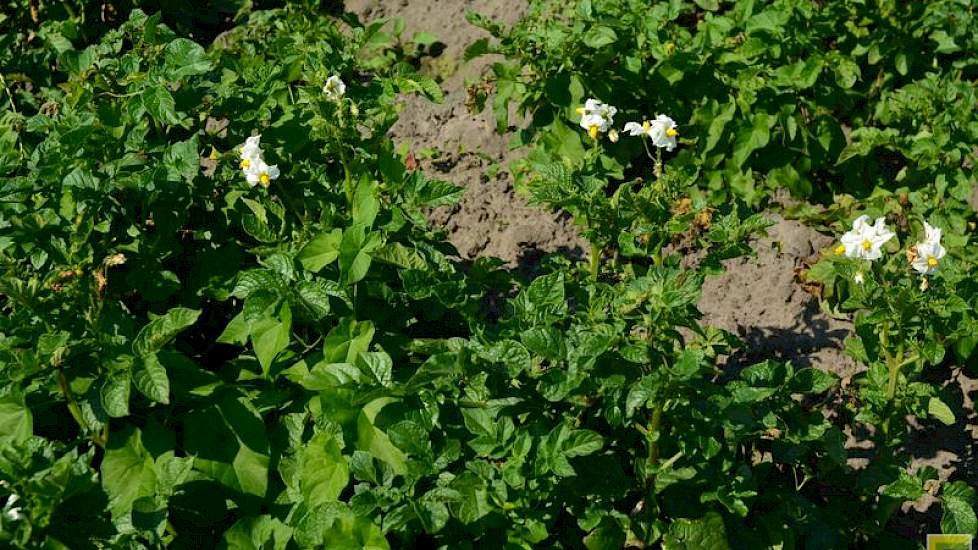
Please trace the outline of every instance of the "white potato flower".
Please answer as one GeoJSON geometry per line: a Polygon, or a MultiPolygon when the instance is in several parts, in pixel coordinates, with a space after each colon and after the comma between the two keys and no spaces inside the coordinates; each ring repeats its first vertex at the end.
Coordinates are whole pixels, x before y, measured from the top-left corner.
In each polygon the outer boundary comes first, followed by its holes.
{"type": "Polygon", "coordinates": [[[276,165],[267,165],[264,160],[259,158],[254,161],[249,168],[245,170],[246,180],[253,188],[257,183],[267,188],[271,181],[276,179],[280,176],[280,171],[276,165]]]}
{"type": "Polygon", "coordinates": [[[324,94],[331,100],[335,101],[340,99],[345,95],[346,87],[345,83],[336,75],[332,75],[327,79],[323,89],[324,94]]]}
{"type": "Polygon", "coordinates": [[[613,124],[613,118],[617,112],[617,108],[595,99],[589,99],[585,102],[585,106],[577,109],[577,113],[582,115],[580,126],[587,131],[591,137],[596,139],[599,133],[608,132],[613,124]]]}
{"type": "Polygon", "coordinates": [[[924,221],[925,236],[924,241],[916,244],[915,251],[915,257],[911,263],[912,267],[920,273],[926,275],[935,272],[938,268],[940,262],[946,254],[946,251],[940,242],[942,234],[941,230],[930,225],[924,221]]]}
{"type": "Polygon", "coordinates": [[[641,124],[634,122],[630,122],[625,125],[624,130],[632,136],[641,136],[650,138],[654,146],[661,148],[665,148],[670,152],[676,147],[678,132],[675,121],[666,115],[659,114],[653,121],[644,120],[641,124]]]}
{"type": "Polygon", "coordinates": [[[854,276],[853,278],[855,283],[860,284],[864,284],[865,280],[864,275],[862,272],[857,272],[854,276]]]}
{"type": "Polygon", "coordinates": [[[240,158],[240,167],[245,170],[246,170],[257,160],[261,158],[262,152],[260,146],[260,135],[258,135],[247,138],[245,144],[239,148],[240,158]]]}
{"type": "Polygon", "coordinates": [[[869,216],[863,215],[854,220],[852,229],[841,237],[841,243],[835,251],[839,254],[844,254],[850,258],[859,258],[872,261],[878,259],[882,256],[882,246],[896,235],[887,229],[883,218],[878,218],[873,226],[868,224],[869,216]]]}

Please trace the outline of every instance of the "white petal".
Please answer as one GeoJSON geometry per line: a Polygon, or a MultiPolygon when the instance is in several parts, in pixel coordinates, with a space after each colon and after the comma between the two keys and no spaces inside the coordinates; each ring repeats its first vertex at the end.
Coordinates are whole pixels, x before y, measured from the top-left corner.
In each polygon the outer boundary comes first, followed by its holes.
{"type": "Polygon", "coordinates": [[[913,269],[922,274],[927,274],[931,271],[927,263],[926,259],[918,256],[911,264],[913,269]]]}
{"type": "Polygon", "coordinates": [[[642,124],[635,122],[629,122],[625,124],[623,131],[627,133],[632,136],[638,136],[643,134],[644,130],[642,124]]]}
{"type": "Polygon", "coordinates": [[[942,234],[942,229],[929,225],[925,220],[924,224],[925,234],[925,242],[930,242],[937,243],[941,240],[942,234]]]}
{"type": "Polygon", "coordinates": [[[868,226],[869,219],[868,215],[862,215],[853,220],[852,227],[853,231],[859,232],[868,226]]]}

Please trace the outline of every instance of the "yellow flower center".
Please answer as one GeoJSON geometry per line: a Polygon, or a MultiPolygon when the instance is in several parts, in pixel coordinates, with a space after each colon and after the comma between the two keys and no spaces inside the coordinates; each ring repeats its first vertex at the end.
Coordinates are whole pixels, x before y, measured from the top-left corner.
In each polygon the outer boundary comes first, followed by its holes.
{"type": "Polygon", "coordinates": [[[839,244],[835,249],[835,254],[837,255],[841,255],[845,253],[845,245],[839,244]]]}
{"type": "Polygon", "coordinates": [[[643,121],[642,126],[642,130],[647,133],[650,128],[650,122],[646,120],[647,121],[643,121]]]}
{"type": "Polygon", "coordinates": [[[678,135],[678,131],[673,128],[670,128],[666,130],[666,135],[669,137],[674,137],[678,135]]]}
{"type": "Polygon", "coordinates": [[[250,159],[242,159],[240,163],[240,167],[243,169],[247,169],[249,168],[251,163],[250,159]]]}
{"type": "Polygon", "coordinates": [[[873,246],[873,242],[868,239],[864,239],[864,240],[861,244],[863,249],[867,251],[871,250],[873,246]]]}
{"type": "Polygon", "coordinates": [[[261,173],[259,176],[259,181],[262,185],[267,187],[268,186],[270,182],[270,178],[268,174],[266,173],[261,173]]]}
{"type": "Polygon", "coordinates": [[[939,262],[937,258],[930,256],[932,257],[928,257],[927,261],[927,265],[932,268],[937,266],[939,262]]]}
{"type": "Polygon", "coordinates": [[[588,130],[588,132],[591,138],[596,139],[599,132],[599,126],[597,125],[591,125],[588,130]]]}
{"type": "Polygon", "coordinates": [[[576,109],[576,113],[580,115],[586,114],[585,113],[585,108],[581,107],[580,107],[576,109]]]}

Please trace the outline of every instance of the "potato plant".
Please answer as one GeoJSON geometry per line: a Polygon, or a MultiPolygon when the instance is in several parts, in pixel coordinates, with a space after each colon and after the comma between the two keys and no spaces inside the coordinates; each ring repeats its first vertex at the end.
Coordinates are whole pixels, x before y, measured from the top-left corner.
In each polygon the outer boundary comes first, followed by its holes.
{"type": "MultiPolygon", "coordinates": [[[[797,197],[831,202],[833,192],[865,196],[875,189],[903,186],[918,190],[942,181],[960,201],[970,192],[978,129],[972,112],[975,100],[973,82],[978,59],[974,33],[964,30],[976,24],[973,3],[954,0],[920,3],[849,1],[782,0],[771,2],[689,0],[651,3],[640,0],[534,0],[525,18],[509,28],[472,12],[469,19],[495,36],[470,45],[468,57],[501,52],[507,59],[493,64],[488,98],[482,85],[473,88],[475,104],[490,105],[502,130],[509,124],[507,106],[513,103],[533,121],[518,139],[542,144],[547,149],[576,160],[587,150],[586,141],[573,130],[578,119],[575,111],[589,96],[613,103],[628,120],[656,116],[651,107],[676,119],[682,128],[681,141],[699,146],[676,151],[683,165],[703,170],[705,188],[716,205],[732,195],[753,204],[765,204],[773,190],[785,188],[797,197]]],[[[611,155],[626,171],[644,157],[641,147],[622,141],[611,155]]]]}
{"type": "MultiPolygon", "coordinates": [[[[475,108],[492,108],[500,130],[508,129],[511,104],[530,120],[513,141],[530,147],[526,159],[515,164],[518,185],[537,203],[571,213],[592,245],[589,257],[591,277],[626,279],[645,266],[677,264],[709,274],[723,258],[744,253],[737,239],[764,227],[758,216],[742,216],[743,206],[772,205],[833,232],[865,211],[885,216],[873,224],[860,217],[838,246],[799,276],[815,288],[826,310],[839,316],[854,312],[857,337],[850,340],[847,352],[867,370],[834,390],[847,402],[841,414],[829,399],[820,405],[837,431],[822,432],[831,442],[820,459],[796,463],[797,482],[790,498],[806,503],[789,528],[766,516],[766,530],[757,528],[757,514],[749,515],[747,532],[762,537],[743,547],[845,547],[878,543],[915,546],[892,531],[889,519],[900,506],[929,492],[942,495],[945,532],[975,534],[974,491],[961,481],[940,485],[933,469],[912,470],[906,447],[910,416],[924,423],[955,423],[954,392],[922,377],[925,366],[932,368],[931,380],[973,360],[973,256],[969,242],[976,215],[967,202],[974,188],[975,120],[972,114],[975,50],[950,22],[972,19],[969,2],[935,2],[910,6],[857,2],[633,2],[626,0],[562,2],[531,1],[528,16],[508,27],[472,12],[468,18],[493,36],[471,44],[466,55],[503,54],[485,81],[469,89],[475,108]],[[870,467],[853,469],[840,434],[868,429],[874,444],[870,467]],[[907,241],[897,255],[890,223],[907,241]],[[783,189],[809,202],[787,202],[775,193],[783,189]]],[[[724,515],[730,540],[745,544],[736,522],[724,515]]]]}
{"type": "MultiPolygon", "coordinates": [[[[861,311],[850,351],[869,368],[856,382],[861,405],[840,416],[826,415],[842,388],[834,373],[768,360],[736,370],[722,359],[745,346],[730,333],[702,324],[697,306],[705,278],[723,271],[725,259],[746,255],[769,222],[754,209],[769,188],[750,179],[786,150],[798,155],[796,183],[825,172],[844,181],[862,153],[839,162],[824,155],[821,127],[786,109],[798,93],[825,124],[834,117],[817,104],[827,96],[844,105],[862,72],[833,57],[768,70],[815,43],[802,32],[778,51],[761,52],[769,36],[803,20],[819,29],[866,8],[859,3],[817,9],[804,3],[738,4],[725,16],[719,4],[615,2],[578,2],[571,9],[534,1],[529,17],[511,32],[482,20],[503,42],[476,42],[469,54],[500,51],[514,58],[496,66],[498,108],[515,98],[535,116],[519,181],[537,202],[571,213],[592,248],[584,261],[549,255],[529,281],[492,259],[463,260],[424,214],[459,199],[461,188],[426,176],[388,136],[405,94],[441,100],[439,86],[413,68],[430,35],[405,36],[403,24],[326,13],[313,2],[261,10],[249,4],[207,45],[197,42],[200,26],[190,14],[144,12],[122,2],[96,26],[89,3],[28,4],[2,24],[3,96],[0,133],[0,543],[11,548],[389,549],[394,548],[842,548],[875,544],[914,547],[887,525],[895,509],[933,484],[933,470],[908,471],[902,449],[908,414],[954,421],[951,400],[920,378],[923,367],[946,367],[948,345],[963,362],[974,349],[973,276],[956,167],[938,189],[882,190],[865,197],[867,207],[898,217],[914,206],[936,225],[898,229],[915,257],[896,255],[893,231],[861,221],[808,275],[824,285],[826,309],[861,311]],[[624,37],[651,55],[676,56],[670,85],[699,72],[719,89],[735,68],[743,79],[780,77],[784,88],[729,95],[729,115],[714,116],[719,100],[692,107],[695,96],[646,95],[644,57],[609,49],[624,37]],[[870,469],[853,469],[845,442],[848,428],[871,425],[878,458],[870,469]],[[752,52],[743,49],[753,38],[724,39],[736,24],[761,35],[752,52]],[[534,51],[529,75],[515,73],[515,62],[534,51]],[[740,186],[728,195],[716,183],[736,175],[740,186]],[[774,120],[798,127],[777,140],[774,120]],[[38,34],[23,30],[43,15],[38,34]]],[[[974,490],[960,481],[940,484],[947,532],[974,532],[974,490]]],[[[812,216],[834,226],[862,206],[850,199],[812,216]]],[[[965,48],[972,36],[934,31],[924,39],[965,48]]],[[[879,14],[899,35],[923,32],[890,12],[879,14]]],[[[919,6],[912,13],[939,30],[943,13],[919,6]]],[[[918,76],[924,61],[910,56],[902,73],[918,76]]],[[[956,71],[970,70],[968,55],[954,56],[956,71]]],[[[948,165],[937,157],[913,178],[948,165]]],[[[866,42],[889,55],[892,42],[866,42]]]]}

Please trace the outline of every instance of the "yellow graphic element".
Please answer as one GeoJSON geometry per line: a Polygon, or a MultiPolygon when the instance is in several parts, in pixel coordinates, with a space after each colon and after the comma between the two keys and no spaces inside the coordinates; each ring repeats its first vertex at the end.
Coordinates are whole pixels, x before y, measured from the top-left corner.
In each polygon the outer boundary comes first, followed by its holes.
{"type": "Polygon", "coordinates": [[[928,534],[927,539],[926,550],[972,550],[972,546],[973,536],[965,534],[928,534]]]}

